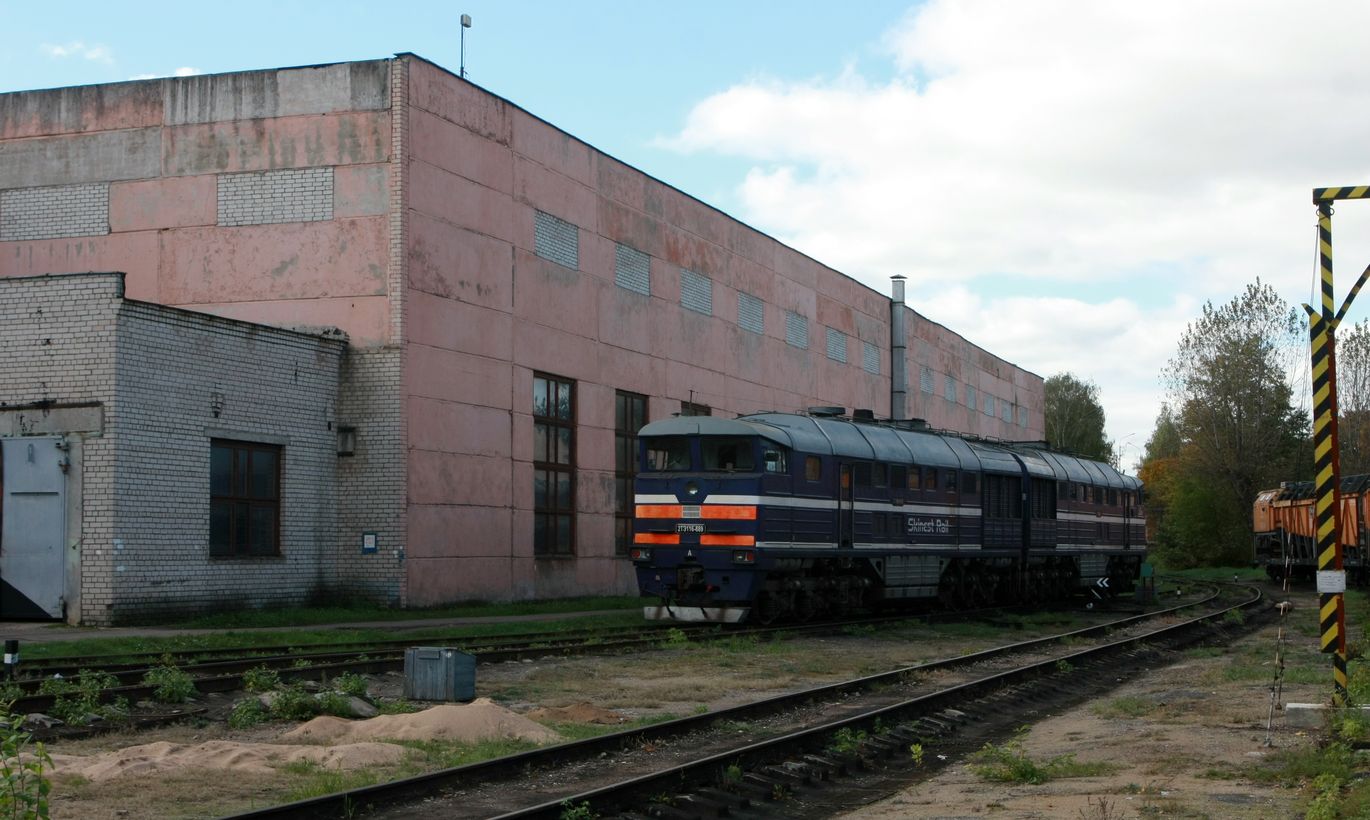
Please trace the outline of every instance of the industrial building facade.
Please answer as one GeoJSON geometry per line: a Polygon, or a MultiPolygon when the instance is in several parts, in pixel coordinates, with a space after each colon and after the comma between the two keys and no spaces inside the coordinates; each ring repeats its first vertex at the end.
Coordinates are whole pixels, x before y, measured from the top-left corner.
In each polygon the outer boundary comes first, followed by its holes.
{"type": "Polygon", "coordinates": [[[624,557],[636,430],[645,422],[679,413],[731,414],[830,405],[927,420],[935,427],[1018,440],[1043,437],[1042,380],[880,294],[562,132],[544,121],[414,55],[389,60],[0,94],[0,357],[0,441],[6,538],[27,515],[28,445],[54,449],[61,474],[63,594],[58,606],[27,601],[72,622],[109,623],[146,613],[307,602],[325,596],[363,597],[400,606],[633,591],[633,571],[624,557]],[[152,462],[166,487],[143,486],[137,467],[152,462]],[[147,339],[169,339],[175,354],[149,358],[147,339]],[[61,360],[41,340],[60,338],[75,352],[61,360]],[[93,303],[75,313],[63,308],[77,290],[93,303]]]}

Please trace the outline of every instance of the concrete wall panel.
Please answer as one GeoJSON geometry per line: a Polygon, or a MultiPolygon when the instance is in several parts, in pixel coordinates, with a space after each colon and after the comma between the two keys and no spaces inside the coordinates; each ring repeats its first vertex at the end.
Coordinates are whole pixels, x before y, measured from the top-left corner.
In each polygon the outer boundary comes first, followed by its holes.
{"type": "Polygon", "coordinates": [[[597,232],[599,200],[594,190],[569,177],[515,154],[514,159],[514,197],[519,200],[576,225],[584,231],[597,232]]]}
{"type": "Polygon", "coordinates": [[[100,131],[69,136],[51,136],[0,142],[0,189],[34,187],[158,177],[161,163],[162,131],[154,127],[115,131],[100,131]]]}
{"type": "Polygon", "coordinates": [[[196,124],[234,120],[251,120],[296,115],[324,114],[338,111],[379,110],[389,107],[389,60],[374,61],[173,78],[158,81],[158,92],[164,99],[166,125],[196,124]]]}
{"type": "Polygon", "coordinates": [[[420,213],[414,213],[410,219],[408,261],[410,286],[425,293],[508,312],[513,309],[513,252],[510,243],[493,237],[460,229],[420,213]]]}
{"type": "Polygon", "coordinates": [[[504,193],[513,193],[513,155],[508,146],[487,138],[429,112],[415,109],[411,112],[409,132],[411,155],[418,160],[504,193]]]}
{"type": "Polygon", "coordinates": [[[412,449],[408,454],[410,498],[411,505],[448,504],[506,508],[510,497],[512,464],[509,459],[442,453],[412,449]]]}
{"type": "Polygon", "coordinates": [[[433,606],[463,601],[500,601],[512,599],[511,590],[517,587],[513,574],[513,563],[507,558],[425,558],[408,561],[409,584],[411,604],[415,606],[433,606]]]}
{"type": "MultiPolygon", "coordinates": [[[[511,369],[507,363],[459,352],[447,351],[422,345],[409,344],[406,365],[412,375],[409,391],[411,397],[424,396],[455,402],[507,409],[511,394],[511,369]]],[[[532,393],[530,386],[525,395],[530,406],[532,393]]]]}
{"type": "Polygon", "coordinates": [[[511,118],[513,107],[505,101],[426,62],[415,60],[409,63],[409,100],[412,108],[429,112],[503,145],[510,145],[512,138],[511,118]]]}
{"type": "Polygon", "coordinates": [[[162,173],[170,176],[388,162],[391,146],[389,112],[360,112],[274,119],[239,120],[166,128],[163,143],[162,173]]]}
{"type": "Polygon", "coordinates": [[[507,312],[489,309],[450,299],[446,299],[418,291],[408,293],[406,320],[411,341],[416,344],[473,354],[507,362],[512,358],[513,342],[513,317],[507,312]]]}
{"type": "MultiPolygon", "coordinates": [[[[514,213],[515,205],[509,195],[480,185],[459,176],[416,160],[412,165],[409,174],[408,204],[413,211],[447,223],[452,226],[483,234],[511,243],[515,242],[517,236],[514,213]]],[[[528,237],[521,244],[532,245],[531,230],[528,237]]],[[[526,221],[531,225],[531,211],[526,221]]]]}
{"type": "Polygon", "coordinates": [[[515,110],[512,114],[513,149],[519,157],[526,158],[572,179],[582,185],[593,189],[599,182],[597,164],[600,154],[585,143],[521,110],[515,110]]]}
{"type": "Polygon", "coordinates": [[[415,545],[408,554],[411,560],[442,558],[478,559],[494,557],[504,558],[507,563],[512,521],[512,510],[504,508],[434,505],[416,505],[410,508],[409,526],[415,545]]]}
{"type": "Polygon", "coordinates": [[[111,183],[109,193],[110,231],[115,233],[127,231],[152,230],[180,227],[214,225],[217,221],[215,176],[200,176],[111,183]]]}
{"type": "Polygon", "coordinates": [[[445,453],[474,455],[509,459],[511,455],[511,416],[507,410],[415,397],[409,404],[409,446],[414,449],[445,453]]]}
{"type": "Polygon", "coordinates": [[[157,272],[161,252],[159,234],[153,230],[96,237],[0,243],[0,277],[82,272],[123,272],[127,274],[125,282],[126,294],[129,298],[151,301],[161,301],[157,272]]]}
{"type": "Polygon", "coordinates": [[[90,131],[136,129],[162,125],[162,99],[160,85],[155,81],[136,82],[62,88],[0,95],[0,139],[10,139],[58,134],[72,134],[90,131]]]}
{"type": "Polygon", "coordinates": [[[385,343],[388,337],[390,303],[385,296],[346,297],[207,303],[195,303],[192,309],[221,316],[275,326],[291,328],[338,328],[346,333],[351,344],[360,347],[372,347],[385,343]]]}
{"type": "Polygon", "coordinates": [[[387,214],[389,208],[390,190],[389,165],[356,165],[352,166],[339,166],[334,169],[334,193],[333,214],[334,218],[344,218],[387,214]]]}
{"type": "Polygon", "coordinates": [[[170,304],[185,305],[259,300],[384,295],[386,284],[384,261],[388,256],[389,225],[383,217],[334,221],[248,226],[233,229],[193,228],[169,232],[164,241],[160,279],[162,300],[170,304]]]}

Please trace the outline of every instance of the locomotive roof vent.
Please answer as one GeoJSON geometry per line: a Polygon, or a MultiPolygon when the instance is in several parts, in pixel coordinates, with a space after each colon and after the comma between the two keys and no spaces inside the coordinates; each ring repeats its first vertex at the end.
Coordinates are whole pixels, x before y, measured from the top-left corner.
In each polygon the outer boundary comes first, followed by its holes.
{"type": "Polygon", "coordinates": [[[857,421],[875,422],[875,415],[873,410],[869,409],[854,409],[852,418],[857,421]]]}
{"type": "Polygon", "coordinates": [[[817,406],[807,408],[807,411],[810,415],[824,417],[835,417],[844,415],[846,408],[839,406],[817,406]]]}
{"type": "Polygon", "coordinates": [[[912,419],[894,420],[890,424],[899,429],[914,430],[926,430],[930,428],[929,424],[925,419],[917,418],[912,419]]]}

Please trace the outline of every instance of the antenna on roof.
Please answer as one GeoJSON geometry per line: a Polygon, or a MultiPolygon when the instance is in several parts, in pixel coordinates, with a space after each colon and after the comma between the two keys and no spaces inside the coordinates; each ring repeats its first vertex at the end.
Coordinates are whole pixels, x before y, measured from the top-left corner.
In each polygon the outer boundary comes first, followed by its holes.
{"type": "Polygon", "coordinates": [[[461,32],[461,39],[460,73],[459,75],[462,79],[466,79],[465,62],[465,49],[464,42],[465,30],[472,27],[472,17],[468,14],[462,14],[460,18],[461,32]]]}

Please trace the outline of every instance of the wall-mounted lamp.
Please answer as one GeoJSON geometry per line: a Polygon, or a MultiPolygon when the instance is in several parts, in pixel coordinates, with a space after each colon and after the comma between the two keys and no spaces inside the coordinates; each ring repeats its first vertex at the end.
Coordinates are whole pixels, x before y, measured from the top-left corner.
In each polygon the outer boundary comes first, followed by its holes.
{"type": "Polygon", "coordinates": [[[340,456],[353,456],[355,452],[357,440],[357,432],[355,426],[339,426],[337,433],[337,454],[340,456]]]}
{"type": "Polygon", "coordinates": [[[210,407],[213,417],[219,418],[225,406],[225,397],[223,393],[216,390],[210,393],[210,407]]]}

